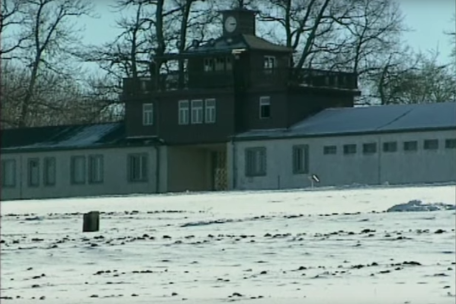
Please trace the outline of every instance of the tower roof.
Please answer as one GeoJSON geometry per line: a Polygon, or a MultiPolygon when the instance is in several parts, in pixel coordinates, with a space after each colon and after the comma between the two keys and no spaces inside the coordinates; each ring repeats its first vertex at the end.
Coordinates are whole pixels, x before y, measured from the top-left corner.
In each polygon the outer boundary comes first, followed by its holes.
{"type": "Polygon", "coordinates": [[[292,53],[294,50],[290,48],[277,44],[272,43],[262,38],[252,35],[241,34],[235,37],[220,37],[203,45],[193,49],[188,52],[194,53],[205,52],[203,53],[217,52],[225,50],[228,51],[235,49],[260,50],[276,52],[292,53]]]}

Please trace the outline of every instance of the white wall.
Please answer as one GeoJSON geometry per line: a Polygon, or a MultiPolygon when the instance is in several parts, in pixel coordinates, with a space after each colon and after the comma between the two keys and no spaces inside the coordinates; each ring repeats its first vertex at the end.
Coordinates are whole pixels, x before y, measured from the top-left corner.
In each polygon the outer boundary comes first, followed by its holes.
{"type": "MultiPolygon", "coordinates": [[[[157,171],[156,156],[156,149],[153,147],[130,147],[126,148],[120,148],[45,152],[2,154],[1,160],[16,159],[16,186],[13,188],[8,188],[2,187],[1,196],[2,200],[19,199],[30,199],[87,196],[106,195],[117,195],[135,193],[157,193],[156,175],[157,171]],[[88,156],[96,154],[104,156],[104,182],[100,184],[92,184],[86,183],[82,185],[75,185],[71,183],[70,166],[72,156],[88,156]],[[145,182],[129,182],[127,178],[127,156],[131,153],[148,153],[148,180],[145,182]],[[56,157],[56,186],[43,186],[43,157],[56,157]],[[27,177],[27,162],[29,158],[40,158],[40,187],[29,187],[27,177]]],[[[161,174],[159,187],[161,192],[166,190],[166,148],[161,147],[160,174],[161,174]]]]}
{"type": "Polygon", "coordinates": [[[281,189],[310,187],[309,175],[294,175],[292,169],[292,147],[296,145],[309,144],[309,171],[319,176],[321,181],[320,186],[363,184],[371,185],[387,183],[394,184],[421,183],[450,182],[456,181],[456,149],[445,149],[445,139],[456,138],[456,131],[447,131],[421,132],[354,136],[269,140],[236,142],[234,155],[230,153],[230,160],[235,160],[235,167],[230,170],[235,176],[235,189],[281,189]],[[267,176],[245,177],[245,149],[250,147],[267,147],[267,176]],[[377,153],[370,155],[362,155],[362,143],[377,142],[377,153]],[[423,143],[424,139],[439,139],[439,150],[423,150],[423,143]],[[404,152],[402,141],[418,140],[418,152],[404,152]],[[383,142],[398,141],[398,151],[391,153],[382,152],[383,142]],[[357,153],[353,155],[343,155],[343,144],[358,144],[357,153]],[[337,155],[323,155],[323,146],[338,145],[337,155]]]}

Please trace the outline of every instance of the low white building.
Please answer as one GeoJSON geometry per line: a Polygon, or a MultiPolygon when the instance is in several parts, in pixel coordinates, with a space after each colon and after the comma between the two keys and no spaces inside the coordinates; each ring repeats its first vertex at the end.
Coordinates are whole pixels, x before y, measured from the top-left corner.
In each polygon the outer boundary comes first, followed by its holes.
{"type": "Polygon", "coordinates": [[[109,124],[62,126],[8,130],[2,130],[1,167],[2,179],[1,200],[24,199],[56,198],[85,196],[118,195],[136,193],[157,193],[167,186],[159,182],[166,179],[166,170],[157,166],[158,160],[164,149],[154,139],[126,140],[124,123],[109,123],[109,124]]]}
{"type": "Polygon", "coordinates": [[[204,146],[186,149],[186,153],[181,153],[183,148],[170,146],[155,137],[127,138],[123,122],[105,124],[32,128],[2,131],[1,164],[2,183],[1,200],[53,198],[150,193],[216,190],[213,171],[222,170],[228,181],[228,190],[243,190],[304,188],[311,186],[311,175],[317,175],[320,181],[314,186],[326,186],[426,183],[456,182],[456,103],[379,106],[368,107],[327,109],[287,129],[253,130],[237,135],[231,142],[215,147],[228,156],[222,159],[223,167],[208,161],[215,148],[204,146]]]}
{"type": "Polygon", "coordinates": [[[261,130],[253,130],[240,134],[234,138],[229,156],[231,164],[232,188],[241,190],[303,188],[311,186],[311,175],[316,174],[320,181],[316,186],[336,186],[358,184],[366,185],[385,184],[436,183],[456,181],[456,103],[442,103],[438,104],[396,105],[348,108],[327,109],[287,129],[261,130]]]}

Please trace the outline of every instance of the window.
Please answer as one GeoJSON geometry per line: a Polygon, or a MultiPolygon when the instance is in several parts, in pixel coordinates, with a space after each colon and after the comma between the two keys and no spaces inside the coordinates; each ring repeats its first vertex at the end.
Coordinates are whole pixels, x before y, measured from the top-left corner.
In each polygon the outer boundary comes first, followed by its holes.
{"type": "Polygon", "coordinates": [[[149,88],[150,80],[146,79],[140,79],[141,89],[142,92],[147,93],[149,92],[149,88]]]}
{"type": "Polygon", "coordinates": [[[348,144],[343,146],[343,151],[345,155],[354,154],[356,154],[357,150],[357,148],[356,144],[348,144]]]}
{"type": "Polygon", "coordinates": [[[191,103],[191,123],[194,124],[199,124],[203,122],[203,101],[201,100],[192,100],[191,103]]]}
{"type": "Polygon", "coordinates": [[[387,152],[389,153],[398,151],[397,150],[397,142],[387,142],[383,143],[383,152],[387,152]]]}
{"type": "Polygon", "coordinates": [[[264,59],[264,67],[265,73],[272,73],[272,72],[276,65],[276,58],[272,56],[265,56],[264,59]]]}
{"type": "Polygon", "coordinates": [[[72,184],[84,184],[86,181],[86,160],[85,156],[73,156],[71,159],[71,180],[72,184]]]}
{"type": "Polygon", "coordinates": [[[43,182],[45,186],[54,186],[56,183],[56,161],[55,157],[45,157],[43,163],[43,182]]]}
{"type": "Polygon", "coordinates": [[[34,158],[32,159],[28,159],[27,171],[28,179],[28,186],[31,187],[38,187],[40,183],[39,160],[38,158],[34,158]]]}
{"type": "Polygon", "coordinates": [[[265,97],[260,97],[260,104],[259,109],[260,115],[260,119],[263,119],[270,118],[270,97],[268,96],[263,96],[265,97]]]}
{"type": "Polygon", "coordinates": [[[220,57],[215,59],[215,71],[224,71],[225,69],[225,60],[224,56],[223,58],[221,58],[220,57]]]}
{"type": "Polygon", "coordinates": [[[189,124],[189,101],[185,100],[182,100],[178,102],[178,123],[181,125],[185,125],[189,124]]]}
{"type": "Polygon", "coordinates": [[[258,148],[249,148],[245,150],[245,162],[246,166],[245,170],[245,175],[249,177],[262,176],[266,175],[266,148],[260,147],[258,148]]]}
{"type": "Polygon", "coordinates": [[[445,142],[445,148],[448,149],[456,149],[456,138],[454,139],[446,139],[445,142]]]}
{"type": "Polygon", "coordinates": [[[204,61],[204,70],[205,72],[209,72],[214,70],[214,59],[210,58],[205,58],[204,61]]]}
{"type": "Polygon", "coordinates": [[[9,160],[2,160],[1,162],[2,182],[2,187],[9,188],[11,188],[16,186],[16,162],[13,158],[9,160]]]}
{"type": "Polygon", "coordinates": [[[216,100],[214,99],[206,99],[205,102],[205,123],[215,123],[216,119],[216,100]]]}
{"type": "Polygon", "coordinates": [[[148,180],[148,158],[147,154],[130,154],[129,156],[128,154],[128,159],[127,163],[128,181],[133,182],[144,182],[148,180]]]}
{"type": "Polygon", "coordinates": [[[439,145],[439,143],[437,139],[432,139],[434,140],[424,140],[423,148],[426,150],[434,150],[438,149],[439,145]]]}
{"type": "Polygon", "coordinates": [[[231,71],[232,69],[232,62],[230,57],[227,57],[226,60],[226,69],[227,71],[231,71]]]}
{"type": "Polygon", "coordinates": [[[103,155],[90,155],[89,158],[88,175],[89,173],[89,183],[95,184],[96,183],[102,183],[104,179],[104,160],[103,155]]]}
{"type": "Polygon", "coordinates": [[[418,142],[416,141],[407,141],[403,142],[403,150],[406,151],[417,151],[418,147],[418,142]]]}
{"type": "Polygon", "coordinates": [[[148,104],[143,104],[143,124],[144,126],[148,126],[153,125],[153,104],[151,103],[146,103],[148,104]]]}
{"type": "Polygon", "coordinates": [[[336,154],[337,152],[337,146],[324,146],[323,150],[323,154],[326,155],[336,154]]]}
{"type": "Polygon", "coordinates": [[[375,154],[377,151],[377,144],[375,143],[366,143],[364,144],[363,145],[363,154],[375,154]]]}
{"type": "Polygon", "coordinates": [[[300,146],[294,146],[293,149],[293,173],[296,174],[307,174],[309,171],[309,149],[307,145],[302,145],[300,146]]]}

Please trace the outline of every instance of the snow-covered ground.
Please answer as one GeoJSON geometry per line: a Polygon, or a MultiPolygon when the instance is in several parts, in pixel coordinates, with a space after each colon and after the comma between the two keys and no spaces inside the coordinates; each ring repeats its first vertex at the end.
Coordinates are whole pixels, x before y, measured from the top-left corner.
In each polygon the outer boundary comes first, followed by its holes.
{"type": "Polygon", "coordinates": [[[455,303],[455,210],[385,213],[389,207],[416,199],[429,203],[439,202],[455,205],[456,187],[452,186],[301,191],[278,191],[192,194],[1,202],[1,303],[175,303],[210,304],[231,302],[248,303],[392,303],[455,303]],[[101,211],[101,231],[94,233],[82,233],[82,212],[101,211]]]}

